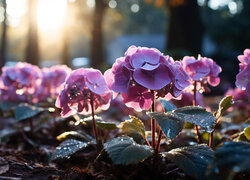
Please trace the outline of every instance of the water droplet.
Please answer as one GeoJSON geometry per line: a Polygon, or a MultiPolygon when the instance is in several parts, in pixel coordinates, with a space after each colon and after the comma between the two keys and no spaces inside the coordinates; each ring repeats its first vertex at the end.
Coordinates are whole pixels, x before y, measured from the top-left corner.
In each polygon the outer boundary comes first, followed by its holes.
{"type": "Polygon", "coordinates": [[[196,142],[190,141],[192,142],[188,142],[190,146],[191,145],[196,145],[198,143],[196,142]]]}
{"type": "Polygon", "coordinates": [[[218,174],[219,172],[219,168],[216,167],[214,170],[214,173],[218,174]]]}
{"type": "Polygon", "coordinates": [[[239,166],[234,166],[233,169],[234,172],[240,172],[240,170],[241,170],[239,166]]]}

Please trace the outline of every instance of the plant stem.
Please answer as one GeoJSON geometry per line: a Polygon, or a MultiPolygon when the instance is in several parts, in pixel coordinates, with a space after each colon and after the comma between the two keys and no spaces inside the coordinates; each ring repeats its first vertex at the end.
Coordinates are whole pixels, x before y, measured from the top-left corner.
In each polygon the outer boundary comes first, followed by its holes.
{"type": "Polygon", "coordinates": [[[157,155],[160,150],[160,143],[162,138],[162,134],[163,132],[161,129],[159,133],[158,140],[156,150],[157,155]]]}
{"type": "Polygon", "coordinates": [[[33,119],[31,118],[29,118],[30,131],[33,135],[34,128],[33,123],[33,119]]]}
{"type": "MultiPolygon", "coordinates": [[[[193,106],[196,106],[197,105],[196,98],[197,85],[197,81],[194,81],[193,86],[194,84],[193,95],[193,106]]],[[[194,124],[195,129],[196,133],[196,134],[198,137],[197,142],[200,143],[202,142],[202,139],[198,129],[198,126],[194,124]]]]}
{"type": "Polygon", "coordinates": [[[150,147],[150,144],[146,137],[143,137],[148,146],[150,147]]]}
{"type": "MultiPolygon", "coordinates": [[[[151,132],[152,136],[151,134],[152,140],[152,147],[155,151],[155,138],[156,124],[155,120],[152,118],[151,119],[151,132]]],[[[151,92],[153,95],[153,100],[151,108],[151,112],[154,112],[155,110],[155,99],[154,90],[151,90],[151,92]]]]}
{"type": "Polygon", "coordinates": [[[212,148],[213,136],[213,132],[214,132],[213,130],[210,134],[209,139],[209,147],[212,148]]]}
{"type": "Polygon", "coordinates": [[[93,94],[91,92],[91,96],[90,101],[91,105],[92,119],[93,131],[95,136],[96,142],[97,144],[98,142],[98,135],[97,130],[95,117],[94,108],[93,94]]]}

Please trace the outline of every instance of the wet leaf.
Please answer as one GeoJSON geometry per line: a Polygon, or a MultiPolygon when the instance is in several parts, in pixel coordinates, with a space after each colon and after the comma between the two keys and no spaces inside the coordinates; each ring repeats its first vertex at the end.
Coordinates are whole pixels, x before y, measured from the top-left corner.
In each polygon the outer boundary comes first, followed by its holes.
{"type": "MultiPolygon", "coordinates": [[[[86,118],[80,119],[81,118],[77,115],[74,115],[75,121],[76,119],[75,125],[79,125],[81,123],[85,125],[89,125],[88,126],[92,125],[92,116],[84,117],[86,118]]],[[[99,116],[95,115],[94,117],[95,117],[96,122],[101,121],[102,121],[102,118],[99,116]]]]}
{"type": "Polygon", "coordinates": [[[215,151],[215,158],[209,166],[208,171],[209,178],[218,179],[232,179],[235,174],[240,172],[249,171],[250,171],[250,143],[244,142],[225,142],[224,144],[215,151]]]}
{"type": "Polygon", "coordinates": [[[18,103],[14,102],[10,102],[4,101],[0,103],[0,107],[2,111],[7,111],[11,109],[12,109],[18,105],[18,103]]]}
{"type": "Polygon", "coordinates": [[[17,121],[18,121],[26,119],[33,117],[42,112],[46,110],[46,109],[38,107],[33,106],[28,104],[21,104],[15,108],[14,111],[15,117],[17,121]]]}
{"type": "Polygon", "coordinates": [[[177,108],[172,102],[162,99],[158,100],[160,101],[163,107],[165,112],[176,110],[177,108]]]}
{"type": "Polygon", "coordinates": [[[174,113],[171,112],[167,113],[162,113],[157,112],[153,113],[148,113],[150,116],[156,120],[167,137],[167,138],[171,140],[177,136],[182,130],[184,126],[184,121],[178,116],[174,113]]]}
{"type": "Polygon", "coordinates": [[[185,121],[191,123],[195,124],[204,128],[208,131],[211,131],[213,127],[215,124],[215,118],[212,113],[209,112],[205,109],[199,106],[186,106],[184,107],[176,109],[178,110],[172,111],[175,113],[181,118],[185,121]]]}
{"type": "Polygon", "coordinates": [[[56,137],[56,139],[60,141],[64,141],[68,139],[70,139],[83,140],[88,142],[89,141],[93,141],[94,139],[90,136],[87,134],[80,133],[76,131],[68,131],[66,132],[65,132],[56,137]]]}
{"type": "Polygon", "coordinates": [[[100,127],[107,130],[112,130],[117,129],[117,127],[116,123],[110,122],[100,121],[96,121],[96,124],[100,127]]]}
{"type": "Polygon", "coordinates": [[[208,164],[212,161],[214,157],[214,152],[206,145],[202,144],[201,145],[187,146],[188,147],[177,148],[170,151],[161,154],[169,160],[173,162],[186,173],[190,176],[195,178],[198,179],[204,179],[206,171],[208,164]]]}
{"type": "Polygon", "coordinates": [[[138,163],[144,160],[148,157],[152,155],[152,151],[148,146],[142,145],[137,144],[132,138],[126,137],[117,137],[119,138],[115,138],[110,141],[105,143],[104,146],[104,148],[107,152],[112,160],[114,164],[124,164],[126,165],[134,163],[138,163]]]}
{"type": "Polygon", "coordinates": [[[8,128],[4,128],[6,129],[2,129],[0,132],[0,143],[1,143],[7,139],[9,137],[18,132],[16,129],[8,128]]]}
{"type": "Polygon", "coordinates": [[[221,100],[219,104],[219,108],[217,112],[216,113],[216,118],[218,118],[224,113],[231,107],[234,105],[235,105],[235,103],[237,102],[233,101],[233,96],[227,96],[225,97],[221,100]]]}
{"type": "Polygon", "coordinates": [[[244,129],[244,134],[247,139],[250,140],[250,125],[244,129]]]}
{"type": "Polygon", "coordinates": [[[121,129],[124,134],[130,134],[135,132],[139,134],[143,137],[145,137],[145,127],[142,121],[138,118],[134,116],[130,116],[131,120],[126,120],[126,121],[121,123],[121,129]]]}
{"type": "Polygon", "coordinates": [[[53,154],[51,160],[68,159],[75,153],[80,150],[87,147],[90,144],[94,142],[87,142],[79,141],[74,139],[70,139],[63,142],[57,147],[55,152],[53,154]]]}

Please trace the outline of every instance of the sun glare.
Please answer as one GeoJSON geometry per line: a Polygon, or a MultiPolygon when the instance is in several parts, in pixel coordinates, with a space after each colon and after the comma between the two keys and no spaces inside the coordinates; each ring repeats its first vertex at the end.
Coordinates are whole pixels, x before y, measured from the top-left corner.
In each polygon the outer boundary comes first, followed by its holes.
{"type": "Polygon", "coordinates": [[[38,5],[37,15],[38,25],[40,29],[45,30],[55,30],[61,28],[64,22],[66,12],[67,8],[67,0],[39,0],[38,5]]]}

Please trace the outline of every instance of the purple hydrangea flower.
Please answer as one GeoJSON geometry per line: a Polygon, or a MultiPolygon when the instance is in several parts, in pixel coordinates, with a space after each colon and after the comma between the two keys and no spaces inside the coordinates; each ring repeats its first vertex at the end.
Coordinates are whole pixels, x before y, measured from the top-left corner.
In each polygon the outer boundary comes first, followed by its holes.
{"type": "Polygon", "coordinates": [[[126,94],[122,94],[123,100],[123,101],[127,106],[135,109],[136,111],[147,110],[151,107],[153,100],[153,95],[148,89],[143,87],[139,85],[137,85],[130,88],[128,93],[126,94]]]}
{"type": "Polygon", "coordinates": [[[202,59],[204,60],[206,64],[209,68],[210,70],[208,75],[206,76],[208,80],[208,83],[212,86],[217,86],[220,82],[220,78],[218,76],[221,71],[222,73],[222,68],[215,63],[215,61],[213,61],[213,60],[209,58],[203,57],[202,59]]]}
{"type": "Polygon", "coordinates": [[[248,49],[247,48],[244,52],[244,56],[239,56],[240,64],[240,72],[237,74],[236,79],[236,83],[235,83],[237,87],[243,90],[247,90],[246,91],[248,95],[249,103],[250,101],[250,69],[249,52],[250,50],[248,49]]]}
{"type": "Polygon", "coordinates": [[[184,68],[190,76],[193,81],[198,81],[196,82],[202,83],[201,86],[206,84],[207,82],[212,86],[216,86],[220,83],[220,79],[218,76],[221,71],[222,71],[221,67],[217,65],[215,61],[214,62],[211,58],[203,57],[199,57],[197,61],[194,57],[185,56],[187,57],[184,57],[182,62],[184,68]]]}
{"type": "Polygon", "coordinates": [[[205,59],[197,60],[193,57],[187,56],[186,55],[183,59],[183,66],[186,71],[190,76],[193,79],[191,80],[197,81],[201,80],[201,79],[209,74],[210,70],[204,60],[205,59]]]}
{"type": "Polygon", "coordinates": [[[244,68],[248,65],[246,64],[249,64],[250,60],[250,49],[245,49],[244,51],[244,55],[240,55],[239,54],[238,59],[240,62],[239,67],[240,65],[240,71],[244,69],[246,69],[244,68]]]}
{"type": "Polygon", "coordinates": [[[78,111],[79,113],[83,114],[87,114],[91,112],[91,108],[90,101],[93,100],[94,104],[94,110],[99,109],[106,110],[109,106],[110,101],[111,97],[111,93],[109,90],[104,78],[99,70],[91,69],[87,69],[82,68],[75,70],[67,77],[65,81],[64,86],[59,96],[56,101],[56,107],[61,108],[62,110],[61,115],[64,117],[68,116],[72,114],[74,109],[78,111]]]}
{"type": "Polygon", "coordinates": [[[111,69],[107,70],[104,75],[109,88],[114,91],[121,94],[124,99],[124,102],[127,106],[132,107],[139,111],[149,109],[152,103],[151,97],[154,95],[149,95],[151,90],[155,91],[158,96],[164,96],[170,92],[175,96],[179,96],[183,89],[190,84],[189,80],[189,76],[182,67],[181,63],[175,62],[168,56],[164,56],[160,51],[154,48],[138,47],[132,46],[125,52],[125,56],[117,59],[113,65],[111,69]]]}
{"type": "Polygon", "coordinates": [[[41,83],[41,70],[36,66],[27,63],[19,62],[13,67],[3,67],[1,77],[2,83],[1,87],[0,87],[3,94],[5,94],[5,98],[6,100],[17,101],[23,101],[25,98],[25,101],[31,101],[33,102],[37,100],[34,96],[39,84],[41,83]],[[3,93],[7,91],[10,91],[7,93],[3,93]],[[12,97],[8,97],[8,93],[10,96],[12,97]]]}
{"type": "Polygon", "coordinates": [[[36,96],[39,100],[40,101],[45,100],[48,98],[56,99],[59,94],[61,90],[61,86],[64,82],[66,78],[71,72],[72,70],[68,67],[65,65],[56,65],[49,68],[43,68],[42,71],[42,79],[41,84],[37,90],[36,92],[36,96]]]}

